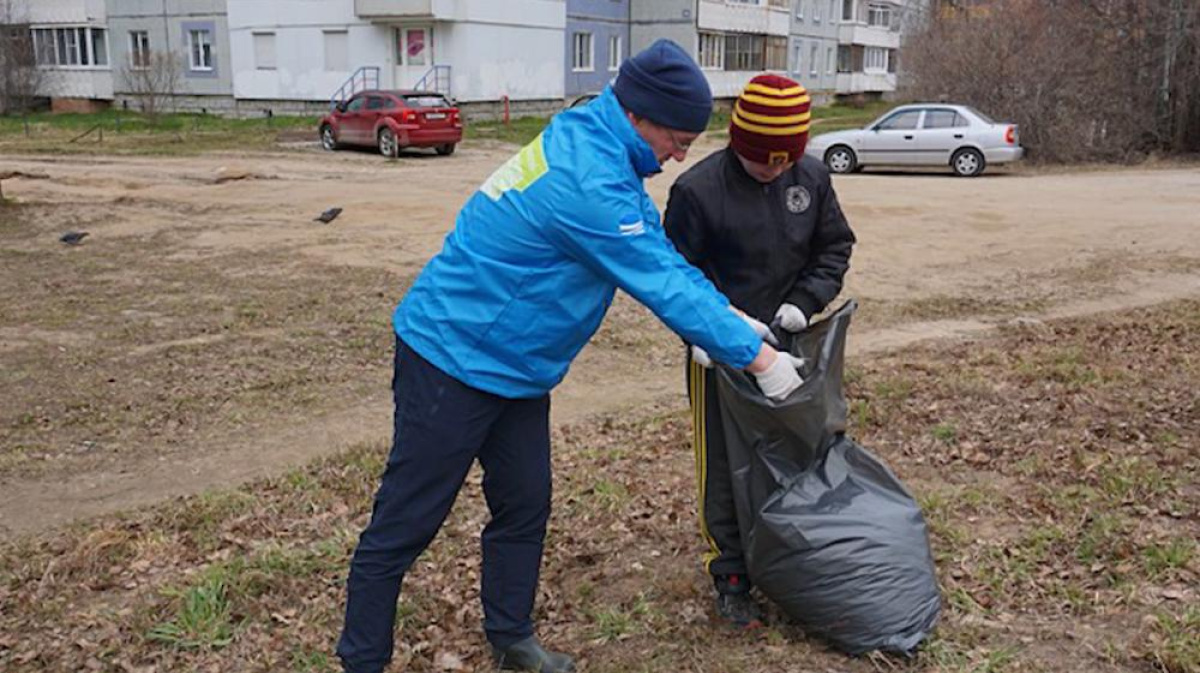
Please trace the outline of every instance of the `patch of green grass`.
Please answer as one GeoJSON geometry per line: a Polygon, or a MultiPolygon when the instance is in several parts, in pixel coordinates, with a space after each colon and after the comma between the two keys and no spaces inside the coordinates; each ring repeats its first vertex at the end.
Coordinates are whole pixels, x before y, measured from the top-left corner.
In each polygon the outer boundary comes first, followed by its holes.
{"type": "Polygon", "coordinates": [[[1148,657],[1165,673],[1200,673],[1200,606],[1189,606],[1182,614],[1177,616],[1166,612],[1157,613],[1153,627],[1154,641],[1148,657]]]}
{"type": "Polygon", "coordinates": [[[923,670],[934,670],[949,673],[1000,673],[1007,670],[1017,670],[1009,667],[1015,661],[1017,649],[1013,647],[991,649],[976,647],[966,648],[963,644],[938,636],[927,642],[919,653],[917,659],[923,670]]]}
{"type": "Polygon", "coordinates": [[[592,621],[592,637],[601,644],[623,639],[635,634],[641,630],[641,622],[651,615],[652,611],[647,597],[642,593],[628,608],[614,607],[594,611],[588,614],[592,621]]]}
{"type": "Polygon", "coordinates": [[[485,121],[473,122],[468,119],[464,127],[464,139],[490,139],[522,146],[529,143],[540,134],[549,122],[549,117],[521,117],[512,119],[506,124],[502,121],[485,121]]]}
{"type": "Polygon", "coordinates": [[[955,424],[951,422],[943,422],[933,427],[931,433],[935,439],[948,444],[955,443],[957,436],[957,430],[955,424]]]}
{"type": "Polygon", "coordinates": [[[290,671],[297,673],[335,673],[343,670],[342,664],[327,651],[299,648],[292,651],[290,658],[290,671]]]}
{"type": "Polygon", "coordinates": [[[1109,513],[1102,513],[1093,515],[1083,526],[1076,543],[1075,557],[1084,563],[1117,563],[1133,555],[1133,547],[1130,537],[1131,525],[1127,518],[1119,514],[1109,513]]]}
{"type": "Polygon", "coordinates": [[[147,636],[150,640],[164,643],[180,649],[219,649],[231,643],[234,635],[234,627],[227,589],[227,569],[219,566],[207,571],[198,583],[183,591],[168,591],[167,595],[177,598],[178,602],[174,617],[152,628],[147,636]]]}
{"type": "Polygon", "coordinates": [[[627,488],[622,484],[602,479],[592,485],[592,493],[599,508],[610,513],[615,513],[624,508],[630,498],[627,488]]]}
{"type": "Polygon", "coordinates": [[[1157,578],[1172,570],[1178,570],[1187,568],[1195,554],[1196,542],[1189,538],[1175,538],[1165,545],[1155,543],[1148,546],[1142,551],[1144,567],[1151,578],[1157,578]]]}

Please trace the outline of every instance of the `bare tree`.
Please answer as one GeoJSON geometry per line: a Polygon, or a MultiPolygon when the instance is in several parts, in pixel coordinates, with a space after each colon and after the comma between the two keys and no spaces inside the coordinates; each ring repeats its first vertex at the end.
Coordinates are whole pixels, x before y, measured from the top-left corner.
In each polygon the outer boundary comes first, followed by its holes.
{"type": "Polygon", "coordinates": [[[29,21],[17,11],[12,0],[3,0],[0,4],[0,113],[27,112],[37,101],[47,80],[47,71],[38,67],[29,21]]]}
{"type": "Polygon", "coordinates": [[[170,52],[151,51],[134,54],[131,62],[123,68],[121,74],[130,93],[137,100],[143,113],[152,119],[163,113],[174,100],[182,75],[182,60],[175,54],[170,52]]]}

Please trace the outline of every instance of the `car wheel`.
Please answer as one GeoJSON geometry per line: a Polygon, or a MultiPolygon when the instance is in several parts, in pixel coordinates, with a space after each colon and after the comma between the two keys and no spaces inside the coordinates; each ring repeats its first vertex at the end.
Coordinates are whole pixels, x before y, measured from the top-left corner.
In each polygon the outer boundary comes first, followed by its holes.
{"type": "Polygon", "coordinates": [[[383,127],[378,134],[378,148],[381,155],[390,158],[394,158],[398,156],[398,142],[394,131],[387,127],[383,127]]]}
{"type": "Polygon", "coordinates": [[[442,144],[444,145],[437,146],[436,149],[437,154],[444,156],[450,155],[454,153],[456,146],[455,144],[442,144]]]}
{"type": "Polygon", "coordinates": [[[320,141],[323,148],[328,151],[333,151],[339,149],[340,145],[336,139],[332,126],[328,124],[321,126],[320,133],[320,141]]]}
{"type": "Polygon", "coordinates": [[[973,177],[982,173],[985,167],[985,160],[983,156],[979,151],[969,148],[964,148],[956,152],[951,159],[951,165],[954,171],[958,176],[965,177],[973,177]]]}
{"type": "Polygon", "coordinates": [[[855,171],[858,166],[856,155],[849,147],[842,145],[831,147],[825,154],[825,164],[832,173],[843,174],[849,173],[855,171]]]}

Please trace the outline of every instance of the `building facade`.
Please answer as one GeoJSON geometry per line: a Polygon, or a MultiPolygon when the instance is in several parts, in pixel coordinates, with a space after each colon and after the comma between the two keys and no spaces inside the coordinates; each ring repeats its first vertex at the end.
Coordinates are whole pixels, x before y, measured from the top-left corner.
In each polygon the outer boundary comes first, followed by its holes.
{"type": "Polygon", "coordinates": [[[599,92],[615,77],[622,61],[629,56],[630,34],[630,0],[567,0],[564,60],[565,82],[565,95],[570,100],[582,94],[599,92]]]}
{"type": "Polygon", "coordinates": [[[838,57],[837,92],[840,97],[884,97],[896,91],[899,45],[906,4],[903,0],[843,0],[838,36],[839,46],[838,57]]]}
{"type": "Polygon", "coordinates": [[[223,110],[232,102],[233,62],[226,5],[226,0],[107,0],[108,29],[111,40],[114,89],[118,102],[125,104],[138,102],[131,98],[139,92],[139,82],[147,69],[173,67],[176,73],[172,87],[175,94],[172,101],[174,109],[223,110]]]}
{"type": "Polygon", "coordinates": [[[39,90],[53,102],[56,111],[92,111],[106,106],[114,97],[111,49],[105,0],[27,0],[8,4],[12,20],[27,24],[31,33],[36,62],[42,73],[39,90]]]}
{"type": "Polygon", "coordinates": [[[842,0],[794,0],[791,13],[788,68],[790,76],[804,85],[816,103],[827,102],[837,95],[837,59],[839,44],[839,19],[842,8],[842,0]]]}

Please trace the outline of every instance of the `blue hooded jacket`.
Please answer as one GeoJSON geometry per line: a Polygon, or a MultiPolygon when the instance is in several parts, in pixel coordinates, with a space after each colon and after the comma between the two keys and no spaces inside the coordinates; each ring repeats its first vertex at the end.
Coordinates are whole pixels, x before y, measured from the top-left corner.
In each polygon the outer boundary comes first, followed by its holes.
{"type": "Polygon", "coordinates": [[[395,333],[425,359],[463,384],[507,398],[530,398],[544,395],[564,378],[572,360],[598,328],[619,287],[645,305],[688,342],[699,345],[718,360],[742,369],[753,360],[762,344],[760,337],[727,307],[729,303],[698,270],[688,264],[665,237],[657,208],[644,189],[642,180],[662,169],[652,150],[631,125],[610,87],[589,105],[557,114],[542,134],[494,172],[462,209],[440,252],[428,263],[394,312],[395,333]]]}

